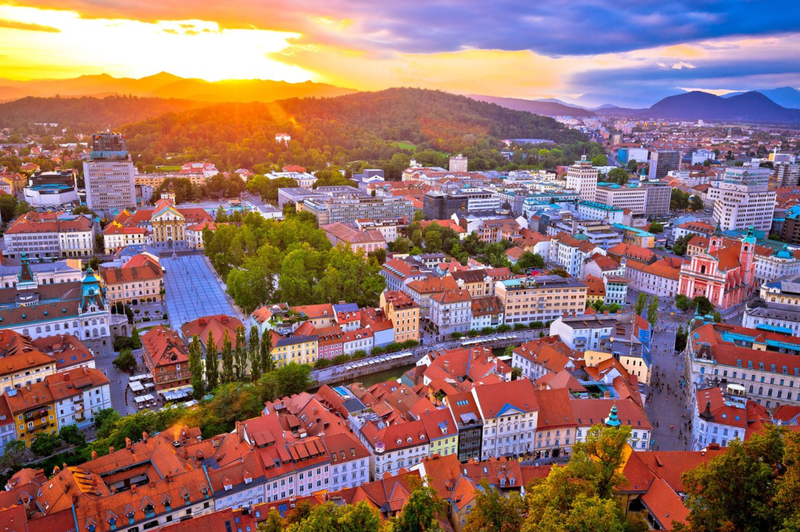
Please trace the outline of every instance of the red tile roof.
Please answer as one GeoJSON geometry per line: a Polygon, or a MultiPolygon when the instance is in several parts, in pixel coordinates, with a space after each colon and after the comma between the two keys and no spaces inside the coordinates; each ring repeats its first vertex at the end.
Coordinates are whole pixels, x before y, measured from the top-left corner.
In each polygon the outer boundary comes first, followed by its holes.
{"type": "Polygon", "coordinates": [[[153,367],[167,366],[179,363],[188,363],[188,347],[181,337],[174,331],[163,326],[156,326],[141,337],[142,342],[143,354],[151,359],[153,367]]]}

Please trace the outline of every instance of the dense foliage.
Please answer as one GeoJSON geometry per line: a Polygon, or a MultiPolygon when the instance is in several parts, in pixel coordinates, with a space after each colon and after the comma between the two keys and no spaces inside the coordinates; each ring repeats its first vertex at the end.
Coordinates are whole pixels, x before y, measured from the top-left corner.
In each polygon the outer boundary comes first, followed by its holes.
{"type": "MultiPolygon", "coordinates": [[[[127,123],[138,122],[162,115],[202,107],[206,103],[177,99],[145,98],[122,96],[110,96],[103,98],[86,97],[76,98],[50,98],[28,97],[14,101],[0,104],[0,127],[23,128],[33,123],[58,123],[60,128],[83,133],[104,130],[109,127],[116,128],[127,123]]],[[[30,128],[32,132],[36,129],[30,128]]]]}
{"type": "Polygon", "coordinates": [[[266,220],[255,214],[248,214],[241,225],[227,225],[204,235],[206,253],[217,271],[226,281],[229,292],[239,306],[249,313],[264,302],[286,302],[292,305],[300,305],[342,301],[355,302],[360,306],[375,305],[385,285],[384,279],[380,274],[380,265],[374,257],[365,257],[362,252],[354,253],[348,248],[332,246],[324,232],[316,227],[315,218],[302,214],[291,216],[284,221],[266,220]]]}
{"type": "Polygon", "coordinates": [[[693,532],[727,531],[732,532],[786,532],[800,530],[800,454],[800,434],[766,424],[763,434],[755,434],[746,442],[736,439],[729,441],[727,451],[693,470],[684,473],[683,482],[687,492],[686,505],[691,511],[688,526],[677,529],[693,532]]]}
{"type": "MultiPolygon", "coordinates": [[[[387,177],[396,178],[407,165],[412,151],[462,152],[469,157],[471,169],[482,170],[504,164],[499,138],[542,138],[574,148],[551,155],[549,163],[560,164],[562,155],[569,160],[591,147],[582,133],[564,127],[551,118],[534,115],[438,91],[399,88],[371,93],[361,93],[326,99],[292,99],[269,103],[229,103],[162,116],[124,127],[131,151],[140,155],[139,160],[152,164],[163,164],[171,154],[170,163],[192,160],[210,160],[223,171],[268,164],[278,168],[288,164],[298,164],[313,170],[323,170],[329,163],[344,166],[354,161],[377,162],[387,171],[387,177]],[[288,145],[274,141],[276,133],[289,133],[292,138],[288,145]]],[[[539,162],[538,147],[531,152],[536,160],[527,162],[534,164],[539,162]]]]}

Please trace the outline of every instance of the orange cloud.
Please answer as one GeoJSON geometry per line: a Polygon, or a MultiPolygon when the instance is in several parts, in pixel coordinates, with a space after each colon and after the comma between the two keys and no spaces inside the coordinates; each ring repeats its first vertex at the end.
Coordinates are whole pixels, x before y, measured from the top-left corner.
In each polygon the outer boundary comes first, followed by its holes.
{"type": "Polygon", "coordinates": [[[5,28],[18,30],[42,32],[60,33],[60,29],[53,27],[36,24],[5,20],[0,20],[0,28],[5,28]]]}

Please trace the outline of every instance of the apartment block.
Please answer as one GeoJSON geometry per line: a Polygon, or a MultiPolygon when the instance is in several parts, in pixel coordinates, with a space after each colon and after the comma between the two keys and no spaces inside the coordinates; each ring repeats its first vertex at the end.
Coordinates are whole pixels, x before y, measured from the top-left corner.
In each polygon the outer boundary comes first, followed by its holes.
{"type": "Polygon", "coordinates": [[[553,320],[566,313],[582,312],[585,308],[587,293],[587,286],[583,283],[571,278],[565,278],[555,275],[542,276],[500,281],[496,284],[495,293],[503,305],[505,313],[505,323],[512,325],[518,323],[529,324],[534,321],[548,321],[553,320]]]}

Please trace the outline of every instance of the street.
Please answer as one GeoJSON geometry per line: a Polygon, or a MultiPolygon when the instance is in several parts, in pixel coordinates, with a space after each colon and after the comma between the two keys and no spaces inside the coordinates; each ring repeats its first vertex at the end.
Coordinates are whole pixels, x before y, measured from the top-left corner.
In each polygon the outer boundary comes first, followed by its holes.
{"type": "MultiPolygon", "coordinates": [[[[693,314],[691,311],[681,311],[674,307],[674,299],[659,298],[659,318],[652,332],[651,351],[653,366],[651,384],[647,388],[646,411],[653,427],[651,450],[685,450],[690,439],[690,429],[687,433],[688,422],[692,415],[687,408],[688,401],[687,388],[683,385],[683,356],[674,352],[676,330],[681,326],[686,330],[688,321],[693,314]]],[[[628,290],[628,303],[632,309],[640,292],[628,290]]]]}

